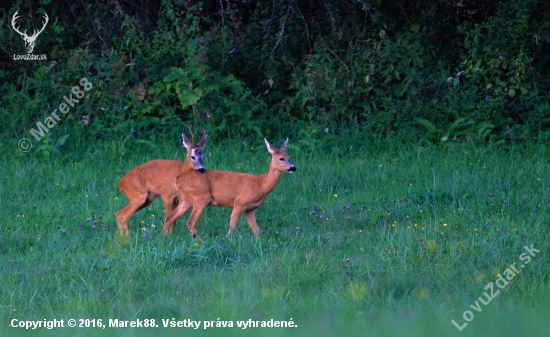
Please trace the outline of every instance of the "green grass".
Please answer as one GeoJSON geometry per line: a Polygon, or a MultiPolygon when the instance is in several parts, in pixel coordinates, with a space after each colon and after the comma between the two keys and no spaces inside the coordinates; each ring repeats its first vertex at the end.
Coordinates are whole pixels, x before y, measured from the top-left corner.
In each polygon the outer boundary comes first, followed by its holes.
{"type": "MultiPolygon", "coordinates": [[[[184,158],[185,151],[168,145],[139,150],[125,158],[111,156],[101,148],[77,158],[34,158],[29,155],[2,159],[0,166],[0,280],[1,335],[10,336],[24,331],[9,327],[11,320],[92,319],[153,319],[162,327],[162,319],[211,321],[270,320],[294,321],[299,327],[282,329],[200,329],[193,332],[203,335],[307,335],[332,336],[338,334],[385,336],[545,336],[548,329],[550,268],[548,262],[549,234],[550,170],[547,147],[533,147],[508,151],[459,145],[450,148],[362,149],[350,153],[338,148],[317,150],[312,153],[290,141],[288,153],[298,169],[295,175],[283,174],[279,184],[256,213],[262,234],[256,241],[243,217],[233,238],[226,238],[231,209],[208,208],[197,225],[204,242],[193,241],[185,225],[187,215],[178,221],[174,235],[162,238],[163,210],[160,200],[135,215],[129,222],[132,240],[119,240],[113,213],[126,205],[126,198],[118,190],[118,180],[131,168],[148,160],[184,158]],[[485,292],[484,288],[513,263],[519,266],[526,244],[540,250],[512,281],[507,290],[477,312],[469,307],[485,292]],[[462,325],[465,310],[473,311],[474,318],[460,333],[450,320],[462,325]]],[[[234,144],[224,147],[207,144],[206,168],[262,173],[267,170],[269,155],[260,141],[255,147],[234,144]]],[[[71,336],[98,335],[130,336],[151,334],[148,329],[66,329],[38,330],[33,335],[71,336]]],[[[182,329],[159,327],[155,334],[181,336],[182,329]]]]}

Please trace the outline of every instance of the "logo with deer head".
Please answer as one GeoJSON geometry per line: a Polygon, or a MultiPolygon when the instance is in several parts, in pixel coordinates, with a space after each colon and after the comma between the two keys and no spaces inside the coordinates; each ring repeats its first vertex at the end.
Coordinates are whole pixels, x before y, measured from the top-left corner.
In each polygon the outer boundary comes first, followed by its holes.
{"type": "Polygon", "coordinates": [[[16,11],[12,18],[12,26],[15,31],[21,35],[25,43],[25,47],[28,54],[32,53],[34,49],[36,40],[39,35],[45,28],[49,20],[49,18],[46,13],[45,15],[44,13],[44,20],[43,26],[39,31],[35,30],[34,29],[34,33],[30,36],[26,34],[27,29],[23,32],[21,32],[16,25],[16,21],[18,18],[18,11],[16,11]]]}

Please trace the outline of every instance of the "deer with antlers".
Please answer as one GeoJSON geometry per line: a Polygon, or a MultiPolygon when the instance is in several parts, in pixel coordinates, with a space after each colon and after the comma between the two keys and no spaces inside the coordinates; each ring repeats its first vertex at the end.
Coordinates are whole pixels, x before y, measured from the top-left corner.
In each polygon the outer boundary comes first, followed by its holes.
{"type": "Polygon", "coordinates": [[[39,31],[35,30],[33,34],[34,35],[28,36],[26,33],[27,29],[23,32],[19,31],[19,30],[16,26],[16,21],[18,18],[18,11],[16,11],[12,18],[12,26],[16,32],[20,34],[24,40],[27,53],[30,54],[33,52],[35,45],[36,40],[39,35],[45,28],[49,20],[48,14],[44,14],[44,18],[45,20],[43,24],[43,26],[39,31]]]}
{"type": "MultiPolygon", "coordinates": [[[[163,200],[166,215],[170,214],[178,204],[183,202],[182,198],[178,198],[178,191],[175,183],[178,176],[186,176],[192,173],[203,174],[205,171],[203,163],[204,157],[203,149],[205,147],[207,135],[205,130],[198,145],[195,141],[195,134],[192,133],[190,125],[189,130],[193,143],[188,140],[182,132],[183,145],[187,150],[187,154],[185,162],[173,160],[155,160],[147,162],[136,167],[129,171],[119,182],[119,189],[129,199],[129,204],[125,207],[117,212],[115,216],[119,230],[121,236],[129,235],[128,222],[132,215],[137,211],[150,205],[160,194],[163,200]]],[[[175,224],[165,220],[164,229],[164,233],[170,232],[171,234],[175,224]]]]}
{"type": "Polygon", "coordinates": [[[285,152],[288,142],[288,138],[278,150],[264,138],[268,150],[272,156],[268,171],[262,175],[256,175],[245,173],[216,170],[210,170],[201,175],[194,172],[177,176],[176,185],[179,191],[178,198],[186,201],[181,203],[165,218],[165,227],[174,226],[176,220],[192,208],[187,226],[195,238],[197,238],[196,225],[206,207],[213,206],[233,208],[230,220],[228,236],[231,236],[236,227],[240,216],[244,213],[247,221],[255,236],[260,237],[254,211],[262,205],[266,197],[276,186],[282,172],[294,173],[296,169],[289,157],[285,152]]]}

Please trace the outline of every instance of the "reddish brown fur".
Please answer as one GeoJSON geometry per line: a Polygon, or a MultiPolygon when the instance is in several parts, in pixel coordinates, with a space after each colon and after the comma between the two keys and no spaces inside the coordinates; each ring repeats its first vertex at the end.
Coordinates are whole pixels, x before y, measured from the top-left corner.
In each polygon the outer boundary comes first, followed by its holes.
{"type": "Polygon", "coordinates": [[[187,224],[194,237],[197,237],[196,225],[204,210],[208,206],[216,206],[233,208],[228,235],[232,234],[242,213],[245,213],[248,224],[257,238],[259,233],[254,211],[261,206],[266,196],[274,189],[278,182],[282,171],[292,172],[296,169],[285,152],[288,138],[279,150],[275,148],[265,139],[268,150],[273,156],[267,173],[259,176],[252,174],[217,170],[210,170],[201,175],[195,172],[178,176],[176,180],[176,185],[179,191],[178,198],[185,201],[180,203],[174,211],[168,215],[165,221],[165,226],[174,225],[175,221],[192,208],[191,214],[187,224]]]}
{"type": "MultiPolygon", "coordinates": [[[[166,215],[170,214],[175,207],[181,202],[181,198],[178,198],[178,191],[175,183],[176,177],[193,173],[201,174],[197,170],[204,170],[203,161],[204,155],[202,150],[206,141],[206,133],[204,133],[202,138],[198,145],[190,143],[188,139],[182,134],[183,144],[187,149],[187,154],[185,162],[170,160],[155,160],[147,162],[136,167],[129,171],[119,182],[119,189],[129,200],[129,205],[118,211],[115,215],[120,235],[129,235],[128,222],[132,215],[137,211],[148,206],[160,195],[163,200],[166,215]]],[[[171,233],[175,224],[169,222],[165,222],[164,233],[168,231],[171,233]]]]}

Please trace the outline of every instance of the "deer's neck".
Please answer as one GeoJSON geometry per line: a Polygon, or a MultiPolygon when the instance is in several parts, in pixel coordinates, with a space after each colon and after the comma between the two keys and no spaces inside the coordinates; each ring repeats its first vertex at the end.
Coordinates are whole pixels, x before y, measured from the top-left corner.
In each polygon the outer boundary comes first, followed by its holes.
{"type": "Polygon", "coordinates": [[[183,172],[187,172],[192,171],[194,170],[192,166],[189,158],[186,158],[186,159],[181,167],[180,171],[183,172]]]}
{"type": "Polygon", "coordinates": [[[265,174],[260,177],[262,177],[261,182],[262,180],[262,190],[264,194],[265,195],[269,194],[276,186],[279,180],[281,173],[282,172],[270,166],[268,170],[265,174]]]}

